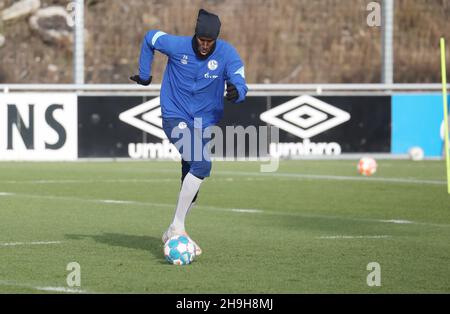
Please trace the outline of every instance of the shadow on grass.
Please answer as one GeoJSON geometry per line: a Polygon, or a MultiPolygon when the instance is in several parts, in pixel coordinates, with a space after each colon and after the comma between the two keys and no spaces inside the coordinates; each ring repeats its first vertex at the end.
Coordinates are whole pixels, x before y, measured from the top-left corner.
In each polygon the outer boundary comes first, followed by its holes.
{"type": "Polygon", "coordinates": [[[157,259],[162,263],[166,264],[163,253],[163,245],[160,238],[149,236],[144,236],[124,234],[112,233],[101,233],[103,234],[92,235],[70,234],[65,234],[66,238],[73,240],[91,239],[99,243],[106,244],[112,246],[128,248],[142,250],[149,252],[157,259]]]}

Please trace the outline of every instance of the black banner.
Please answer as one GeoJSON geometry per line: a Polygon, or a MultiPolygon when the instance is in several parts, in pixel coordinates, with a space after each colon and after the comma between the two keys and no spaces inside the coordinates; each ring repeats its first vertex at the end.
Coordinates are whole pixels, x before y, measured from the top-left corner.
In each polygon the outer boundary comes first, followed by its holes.
{"type": "MultiPolygon", "coordinates": [[[[272,155],[282,157],[336,155],[343,153],[375,153],[390,152],[391,130],[391,96],[329,96],[313,97],[306,95],[298,97],[248,97],[243,104],[232,104],[226,101],[224,115],[218,126],[222,130],[224,146],[227,141],[227,135],[237,136],[233,133],[236,127],[241,127],[248,131],[256,130],[257,138],[252,138],[247,133],[245,140],[245,156],[255,157],[248,145],[258,140],[258,151],[257,156],[266,155],[269,150],[272,155]],[[270,134],[270,130],[265,134],[261,131],[268,125],[276,126],[279,130],[279,144],[270,134]],[[265,140],[271,144],[264,148],[261,144],[265,140]]],[[[163,133],[161,123],[159,97],[118,96],[80,96],[78,100],[78,153],[80,158],[119,157],[144,158],[170,158],[174,153],[163,133]]],[[[238,144],[234,140],[234,157],[243,157],[236,154],[238,144]]],[[[223,146],[223,154],[231,148],[223,146]]]]}
{"type": "MultiPolygon", "coordinates": [[[[158,142],[158,138],[151,134],[124,122],[119,119],[120,114],[145,102],[155,97],[105,96],[82,96],[78,98],[78,154],[80,158],[110,157],[108,158],[129,157],[128,150],[129,143],[140,142],[158,142]]],[[[136,118],[140,118],[141,114],[136,118]]]]}
{"type": "MultiPolygon", "coordinates": [[[[334,123],[329,124],[330,128],[325,125],[322,132],[317,133],[313,132],[311,137],[306,136],[302,138],[281,128],[280,131],[280,143],[297,142],[307,139],[314,143],[324,143],[337,142],[341,147],[341,153],[365,153],[373,152],[380,153],[384,152],[389,153],[391,146],[391,96],[333,96],[309,97],[295,106],[287,112],[283,112],[283,116],[298,109],[306,108],[298,114],[305,114],[294,122],[304,125],[300,126],[295,123],[289,122],[292,128],[298,127],[305,131],[311,130],[325,124],[335,118],[335,109],[341,110],[349,115],[348,120],[341,122],[338,120],[334,123]],[[314,99],[324,102],[327,105],[315,104],[314,99]],[[314,122],[314,114],[318,116],[314,122]],[[326,111],[331,108],[331,112],[326,111]],[[322,117],[323,121],[319,121],[322,117]]],[[[283,106],[288,102],[301,97],[272,97],[272,108],[279,106],[283,106]]],[[[278,119],[283,120],[281,113],[278,119]]]]}

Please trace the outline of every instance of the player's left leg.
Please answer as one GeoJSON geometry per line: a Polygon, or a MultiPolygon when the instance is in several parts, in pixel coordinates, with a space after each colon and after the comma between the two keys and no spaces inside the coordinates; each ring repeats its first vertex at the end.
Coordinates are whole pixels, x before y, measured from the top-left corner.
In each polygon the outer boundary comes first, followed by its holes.
{"type": "MultiPolygon", "coordinates": [[[[208,156],[203,156],[206,140],[203,140],[201,129],[194,129],[194,127],[188,125],[189,132],[184,132],[190,137],[190,141],[183,141],[183,147],[177,147],[184,161],[182,164],[182,175],[183,179],[173,220],[167,231],[163,235],[162,239],[165,243],[172,235],[182,234],[187,235],[185,228],[185,222],[186,216],[199,190],[200,186],[204,179],[210,175],[211,167],[211,162],[208,156]],[[194,143],[200,143],[199,147],[194,148],[194,143]],[[200,148],[200,154],[197,153],[200,148]]],[[[179,144],[179,141],[168,136],[174,132],[166,131],[167,135],[175,145],[179,144]]],[[[201,255],[201,248],[193,241],[196,246],[196,251],[197,255],[201,255]]],[[[186,130],[186,122],[181,130],[186,130]]],[[[174,123],[166,123],[167,126],[174,123]]],[[[179,130],[175,129],[177,135],[179,130]]],[[[183,124],[179,123],[177,127],[183,124]]]]}

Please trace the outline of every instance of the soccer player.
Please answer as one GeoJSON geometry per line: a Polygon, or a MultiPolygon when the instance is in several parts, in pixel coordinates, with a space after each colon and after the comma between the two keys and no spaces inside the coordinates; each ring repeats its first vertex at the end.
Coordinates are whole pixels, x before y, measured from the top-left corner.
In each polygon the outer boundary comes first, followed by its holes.
{"type": "MultiPolygon", "coordinates": [[[[142,44],[139,62],[139,75],[133,75],[130,79],[144,86],[148,85],[152,82],[151,67],[155,50],[168,56],[168,60],[161,86],[161,102],[163,125],[164,131],[171,143],[176,146],[182,158],[182,182],[173,220],[169,227],[162,237],[164,243],[171,237],[175,235],[187,235],[185,228],[185,219],[187,214],[196,200],[200,186],[205,178],[210,176],[211,162],[208,155],[203,152],[207,141],[202,134],[205,129],[216,124],[223,117],[223,97],[226,83],[226,97],[229,102],[240,103],[244,101],[248,90],[245,80],[244,65],[236,49],[228,43],[218,38],[220,32],[221,24],[218,16],[201,9],[199,11],[194,36],[175,36],[156,30],[151,30],[146,34],[142,44]],[[200,143],[201,148],[200,159],[198,155],[199,150],[196,143],[200,143]],[[179,140],[184,134],[189,140],[179,140]]],[[[194,242],[197,256],[202,253],[201,248],[194,242]]]]}

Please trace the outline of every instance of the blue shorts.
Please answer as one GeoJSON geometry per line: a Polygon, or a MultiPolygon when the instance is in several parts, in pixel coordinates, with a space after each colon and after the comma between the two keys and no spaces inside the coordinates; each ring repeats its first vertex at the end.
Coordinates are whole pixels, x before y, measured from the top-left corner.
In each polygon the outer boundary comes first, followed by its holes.
{"type": "Polygon", "coordinates": [[[200,178],[209,177],[212,166],[207,147],[208,140],[210,139],[202,137],[204,129],[194,127],[194,122],[176,118],[172,119],[163,119],[163,129],[170,142],[176,147],[182,157],[183,163],[182,171],[184,175],[183,177],[189,172],[193,175],[200,178]]]}

